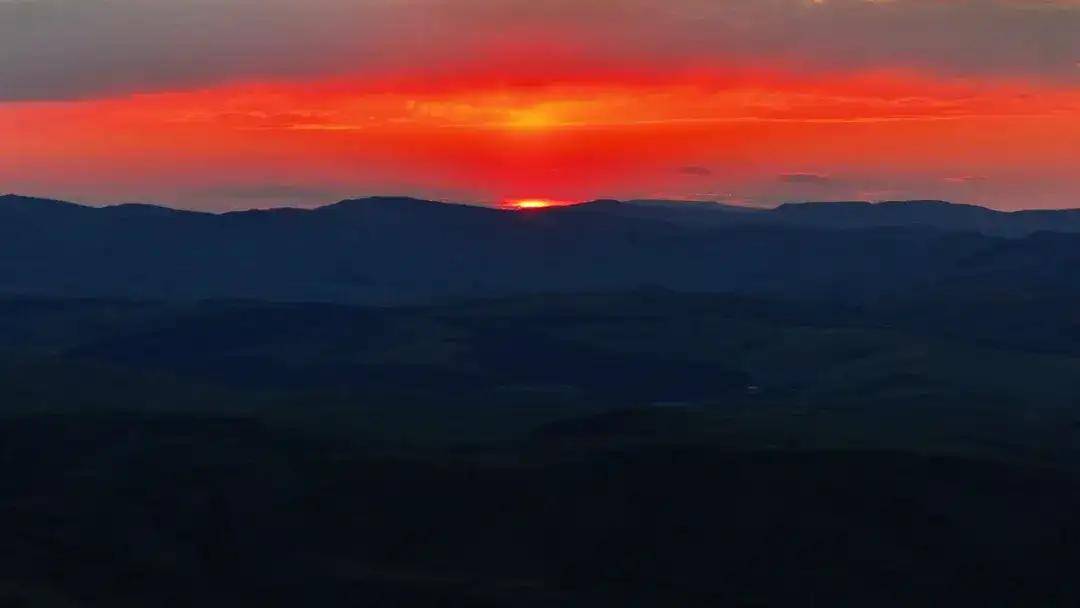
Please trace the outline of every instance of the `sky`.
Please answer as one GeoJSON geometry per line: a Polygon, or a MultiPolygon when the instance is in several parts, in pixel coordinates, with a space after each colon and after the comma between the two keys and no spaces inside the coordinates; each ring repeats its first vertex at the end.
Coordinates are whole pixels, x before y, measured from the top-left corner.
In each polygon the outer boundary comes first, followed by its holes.
{"type": "Polygon", "coordinates": [[[936,198],[1006,209],[1080,207],[1080,0],[0,0],[0,190],[93,203],[150,202],[211,211],[286,205],[313,206],[352,196],[395,194],[489,204],[519,199],[678,198],[767,206],[789,201],[936,198]]]}

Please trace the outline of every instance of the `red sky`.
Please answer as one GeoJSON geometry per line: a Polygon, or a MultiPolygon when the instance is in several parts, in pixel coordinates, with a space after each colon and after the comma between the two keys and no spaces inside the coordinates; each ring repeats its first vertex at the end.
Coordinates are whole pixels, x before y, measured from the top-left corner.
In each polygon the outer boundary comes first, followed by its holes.
{"type": "Polygon", "coordinates": [[[374,0],[364,5],[339,0],[234,2],[227,11],[211,0],[194,0],[182,14],[164,0],[117,0],[107,3],[60,0],[0,0],[0,52],[13,59],[0,72],[0,190],[102,203],[142,201],[213,210],[294,204],[313,205],[365,194],[402,194],[487,203],[519,198],[670,197],[767,205],[788,200],[942,198],[1003,208],[1080,207],[1080,51],[1080,5],[1074,1],[733,0],[729,2],[622,0],[532,3],[516,0],[374,0]]]}

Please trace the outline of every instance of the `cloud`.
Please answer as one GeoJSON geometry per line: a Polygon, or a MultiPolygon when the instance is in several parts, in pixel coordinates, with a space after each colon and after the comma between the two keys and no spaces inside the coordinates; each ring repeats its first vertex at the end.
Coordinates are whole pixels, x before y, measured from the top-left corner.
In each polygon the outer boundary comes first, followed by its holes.
{"type": "Polygon", "coordinates": [[[778,176],[778,180],[783,183],[790,184],[796,184],[822,186],[827,186],[835,184],[834,180],[828,176],[809,173],[795,173],[793,174],[783,174],[778,176]]]}
{"type": "Polygon", "coordinates": [[[953,177],[947,177],[943,178],[945,182],[953,184],[975,185],[984,183],[988,181],[987,177],[979,176],[957,176],[953,177]]]}
{"type": "Polygon", "coordinates": [[[63,99],[198,87],[239,80],[316,77],[330,75],[446,77],[465,69],[487,69],[492,80],[547,81],[601,74],[628,77],[644,72],[662,73],[750,66],[773,67],[804,75],[865,70],[911,70],[964,78],[1016,78],[1074,84],[1080,79],[1080,3],[1074,0],[818,0],[545,0],[228,0],[26,0],[0,2],[0,99],[63,99]]]}

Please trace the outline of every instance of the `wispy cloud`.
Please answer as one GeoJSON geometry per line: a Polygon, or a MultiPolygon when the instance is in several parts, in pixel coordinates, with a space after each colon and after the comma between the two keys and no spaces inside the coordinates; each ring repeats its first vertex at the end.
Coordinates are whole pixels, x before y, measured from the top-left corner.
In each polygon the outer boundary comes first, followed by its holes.
{"type": "Polygon", "coordinates": [[[778,180],[783,183],[790,184],[796,184],[822,186],[832,185],[836,183],[834,179],[826,175],[822,175],[811,173],[791,173],[778,176],[778,180]]]}

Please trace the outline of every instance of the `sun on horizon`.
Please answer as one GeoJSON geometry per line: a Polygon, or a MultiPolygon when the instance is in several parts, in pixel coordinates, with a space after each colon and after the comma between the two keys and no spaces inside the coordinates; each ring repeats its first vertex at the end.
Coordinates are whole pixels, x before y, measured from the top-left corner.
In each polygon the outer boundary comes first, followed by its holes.
{"type": "Polygon", "coordinates": [[[513,199],[507,200],[504,204],[505,207],[518,210],[524,210],[541,209],[559,206],[564,206],[567,204],[549,199],[537,198],[528,198],[526,199],[513,199]]]}

